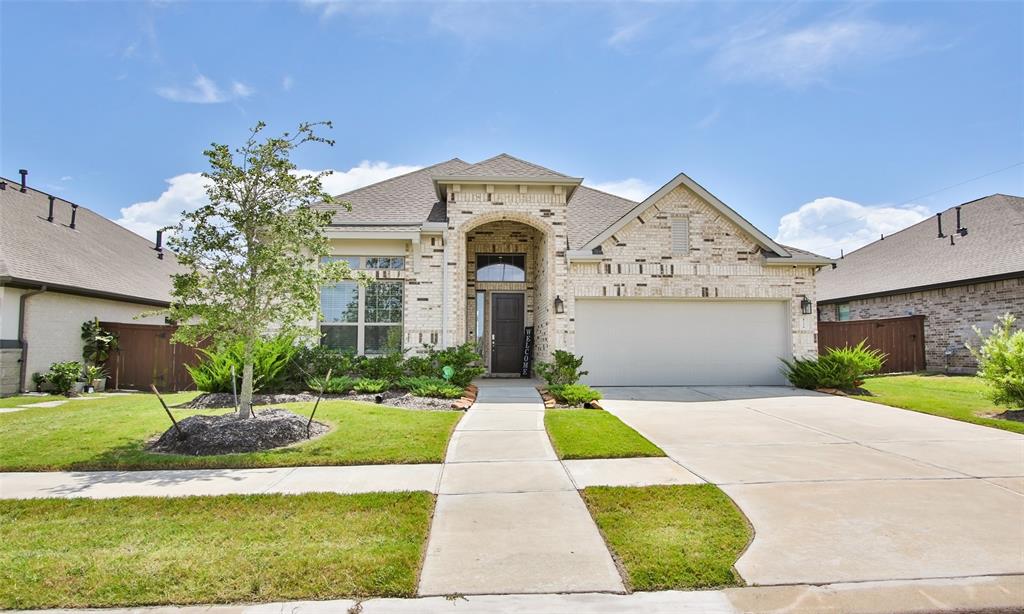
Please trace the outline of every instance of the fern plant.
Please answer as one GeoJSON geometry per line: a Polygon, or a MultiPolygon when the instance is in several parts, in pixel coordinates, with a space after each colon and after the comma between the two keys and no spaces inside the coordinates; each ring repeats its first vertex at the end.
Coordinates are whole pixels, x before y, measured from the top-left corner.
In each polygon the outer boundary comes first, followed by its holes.
{"type": "MultiPolygon", "coordinates": [[[[203,357],[196,365],[186,367],[198,389],[207,392],[232,392],[232,366],[236,377],[241,377],[244,349],[243,342],[237,342],[224,348],[211,350],[203,349],[199,350],[203,357]]],[[[274,338],[260,341],[254,346],[253,363],[253,382],[254,390],[277,390],[283,385],[284,371],[298,350],[291,335],[283,335],[274,338]]]]}

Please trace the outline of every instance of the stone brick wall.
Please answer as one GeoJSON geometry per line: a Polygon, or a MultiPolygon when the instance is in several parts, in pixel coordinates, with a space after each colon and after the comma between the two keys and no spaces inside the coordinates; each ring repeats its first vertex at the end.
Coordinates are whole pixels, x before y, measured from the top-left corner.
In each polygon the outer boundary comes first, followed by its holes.
{"type": "MultiPolygon", "coordinates": [[[[627,225],[601,245],[605,257],[599,262],[573,262],[570,274],[573,297],[667,297],[702,299],[774,299],[788,301],[791,325],[792,352],[796,356],[816,355],[816,322],[813,315],[802,315],[800,305],[803,297],[815,300],[814,267],[765,266],[758,246],[736,226],[684,186],[679,186],[636,220],[627,225]],[[674,254],[672,248],[672,219],[676,217],[686,217],[689,237],[688,254],[674,254]]],[[[567,313],[574,317],[575,306],[573,300],[568,302],[567,313]]]]}
{"type": "MultiPolygon", "coordinates": [[[[1013,279],[862,299],[848,302],[851,320],[859,320],[924,315],[926,369],[933,371],[947,371],[953,373],[973,372],[978,366],[964,344],[978,345],[979,340],[971,328],[976,325],[984,332],[988,331],[1000,315],[1010,312],[1024,324],[1024,277],[1013,279]]],[[[820,305],[819,318],[823,321],[838,321],[837,304],[820,305]]]]}
{"type": "Polygon", "coordinates": [[[0,396],[6,396],[15,394],[19,392],[20,363],[21,349],[8,348],[0,349],[0,396]]]}

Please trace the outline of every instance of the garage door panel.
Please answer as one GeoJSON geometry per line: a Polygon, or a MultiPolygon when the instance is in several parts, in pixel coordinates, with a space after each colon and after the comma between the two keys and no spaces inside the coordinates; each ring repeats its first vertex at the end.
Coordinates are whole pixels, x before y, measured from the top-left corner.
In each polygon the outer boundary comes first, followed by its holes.
{"type": "Polygon", "coordinates": [[[590,372],[584,381],[592,385],[692,385],[705,384],[758,385],[786,383],[779,371],[779,356],[789,357],[788,304],[781,302],[754,302],[648,300],[626,299],[578,299],[576,303],[576,352],[584,357],[584,368],[590,372]]]}

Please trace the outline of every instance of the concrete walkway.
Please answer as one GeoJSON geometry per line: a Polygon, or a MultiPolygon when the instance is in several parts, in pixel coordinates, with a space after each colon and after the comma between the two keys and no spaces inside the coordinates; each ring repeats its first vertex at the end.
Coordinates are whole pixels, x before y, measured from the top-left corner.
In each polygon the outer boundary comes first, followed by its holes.
{"type": "Polygon", "coordinates": [[[755,528],[754,541],[735,565],[745,581],[759,585],[880,581],[981,576],[1024,573],[1024,435],[857,400],[780,387],[699,387],[695,388],[607,388],[603,405],[696,475],[721,486],[746,514],[755,528]]]}
{"type": "Polygon", "coordinates": [[[622,580],[600,534],[564,465],[558,461],[543,425],[544,405],[530,380],[482,380],[477,401],[457,427],[443,467],[438,490],[439,494],[419,587],[420,595],[593,592],[624,592],[622,580]]]}
{"type": "Polygon", "coordinates": [[[880,612],[1019,612],[1024,608],[1024,575],[974,578],[963,580],[926,580],[899,582],[876,582],[811,586],[748,587],[711,591],[680,591],[642,592],[625,595],[598,593],[464,596],[451,599],[441,596],[412,599],[371,599],[359,602],[351,600],[308,601],[245,605],[177,606],[97,610],[31,610],[23,613],[69,614],[73,613],[138,614],[343,614],[347,612],[366,614],[519,614],[525,612],[541,612],[545,614],[620,614],[626,612],[642,614],[730,614],[753,613],[828,614],[876,614],[880,612]]]}

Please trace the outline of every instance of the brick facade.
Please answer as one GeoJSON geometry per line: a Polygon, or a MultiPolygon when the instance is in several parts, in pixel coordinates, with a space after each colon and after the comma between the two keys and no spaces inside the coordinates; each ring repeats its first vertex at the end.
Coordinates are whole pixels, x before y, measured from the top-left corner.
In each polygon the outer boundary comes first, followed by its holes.
{"type": "MultiPolygon", "coordinates": [[[[920,315],[924,315],[925,347],[926,368],[931,371],[947,371],[953,373],[973,372],[978,365],[964,344],[977,345],[979,340],[972,327],[976,326],[984,332],[989,330],[998,317],[1006,313],[1013,313],[1020,321],[1024,321],[1024,277],[1014,279],[966,285],[849,301],[850,320],[859,320],[920,315]]],[[[820,321],[838,321],[837,302],[820,305],[819,315],[820,321]]]]}
{"type": "Polygon", "coordinates": [[[786,301],[789,305],[792,353],[800,357],[816,353],[816,317],[801,314],[800,303],[804,297],[814,301],[814,266],[766,266],[758,244],[684,185],[677,188],[602,245],[603,257],[598,261],[569,261],[567,257],[566,195],[562,186],[447,185],[447,229],[408,242],[406,271],[388,273],[405,279],[404,341],[406,350],[416,350],[423,344],[447,345],[476,340],[476,290],[522,291],[526,294],[527,324],[535,327],[535,358],[544,361],[553,349],[574,349],[574,297],[618,296],[680,298],[697,300],[738,299],[786,301]],[[527,282],[516,284],[477,283],[474,277],[477,253],[527,253],[527,282]],[[687,254],[672,254],[671,222],[678,215],[688,220],[689,250],[687,254]],[[554,297],[564,300],[565,313],[555,314],[554,297]]]}

